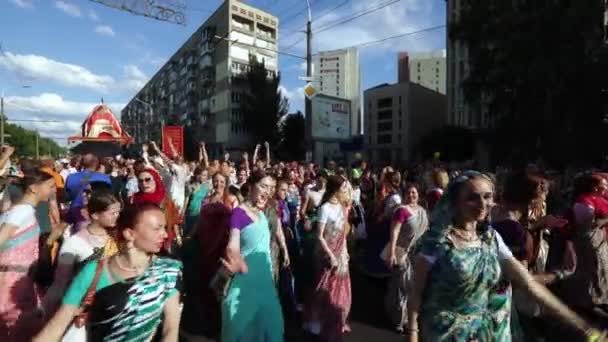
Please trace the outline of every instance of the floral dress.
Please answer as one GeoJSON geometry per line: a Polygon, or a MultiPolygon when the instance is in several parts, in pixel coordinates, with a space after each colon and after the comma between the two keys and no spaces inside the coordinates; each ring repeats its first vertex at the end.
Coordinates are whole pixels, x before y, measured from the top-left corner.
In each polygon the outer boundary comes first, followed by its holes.
{"type": "Polygon", "coordinates": [[[511,298],[509,289],[505,292],[499,292],[501,273],[499,261],[499,246],[500,242],[508,250],[494,229],[487,226],[479,231],[480,243],[475,247],[456,247],[450,236],[450,230],[455,228],[449,227],[438,236],[432,229],[422,237],[420,253],[433,264],[427,280],[427,286],[424,292],[420,319],[421,341],[453,341],[506,342],[511,341],[510,316],[511,298]]]}

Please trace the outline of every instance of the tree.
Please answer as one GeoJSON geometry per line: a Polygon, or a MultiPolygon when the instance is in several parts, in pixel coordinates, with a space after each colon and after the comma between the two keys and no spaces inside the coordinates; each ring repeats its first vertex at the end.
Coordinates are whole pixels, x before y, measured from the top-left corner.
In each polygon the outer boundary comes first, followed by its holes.
{"type": "Polygon", "coordinates": [[[291,161],[296,160],[301,160],[305,159],[306,150],[305,139],[305,116],[299,111],[296,113],[288,114],[283,117],[279,125],[279,137],[280,135],[279,149],[282,159],[291,161]]]}
{"type": "Polygon", "coordinates": [[[607,128],[603,121],[607,102],[608,76],[605,71],[608,62],[603,34],[604,0],[576,1],[567,0],[545,1],[503,1],[469,0],[461,11],[459,21],[449,28],[450,37],[468,46],[469,64],[468,75],[462,85],[466,101],[480,117],[486,110],[490,128],[485,134],[492,147],[492,154],[504,160],[526,162],[540,157],[554,163],[594,163],[603,158],[603,138],[607,128]]]}
{"type": "MultiPolygon", "coordinates": [[[[5,133],[9,136],[5,139],[7,143],[15,147],[15,155],[26,157],[36,157],[36,138],[38,132],[26,129],[15,124],[5,123],[5,133]]],[[[48,156],[57,157],[66,153],[66,149],[60,146],[53,140],[46,138],[38,137],[38,151],[40,156],[48,156]]]]}
{"type": "Polygon", "coordinates": [[[475,150],[475,138],[473,132],[468,128],[453,126],[445,126],[432,131],[420,139],[417,150],[420,151],[422,159],[427,160],[433,158],[435,153],[439,151],[441,160],[446,161],[462,161],[469,160],[473,157],[475,150]]]}
{"type": "Polygon", "coordinates": [[[268,141],[274,146],[278,141],[278,124],[280,119],[288,113],[289,106],[288,101],[282,94],[279,89],[280,79],[280,73],[270,75],[263,62],[258,62],[256,58],[252,56],[250,59],[250,67],[244,78],[244,88],[241,97],[241,110],[244,117],[244,123],[250,133],[256,142],[268,141]]]}

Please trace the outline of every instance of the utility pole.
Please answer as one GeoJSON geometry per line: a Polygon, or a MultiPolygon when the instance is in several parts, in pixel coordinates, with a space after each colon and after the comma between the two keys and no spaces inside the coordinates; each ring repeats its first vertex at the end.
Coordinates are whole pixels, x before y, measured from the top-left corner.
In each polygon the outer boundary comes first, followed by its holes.
{"type": "Polygon", "coordinates": [[[1,97],[0,95],[0,146],[3,146],[5,142],[4,126],[5,122],[4,103],[4,95],[3,93],[1,97]]]}
{"type": "MultiPolygon", "coordinates": [[[[306,0],[307,4],[308,12],[308,16],[306,32],[306,44],[307,48],[306,53],[306,73],[307,81],[305,82],[310,82],[312,74],[312,53],[311,49],[312,35],[311,25],[312,21],[312,15],[311,11],[310,0],[306,0]]],[[[306,95],[305,100],[305,115],[307,121],[311,122],[312,116],[312,107],[311,100],[306,95]]],[[[313,147],[313,151],[315,146],[310,146],[313,147]]]]}

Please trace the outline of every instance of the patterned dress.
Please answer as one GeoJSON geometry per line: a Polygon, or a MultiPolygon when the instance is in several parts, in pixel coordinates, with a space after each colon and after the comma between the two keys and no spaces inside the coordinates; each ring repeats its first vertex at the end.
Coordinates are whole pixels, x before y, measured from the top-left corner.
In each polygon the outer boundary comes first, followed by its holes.
{"type": "Polygon", "coordinates": [[[504,292],[499,292],[501,273],[499,257],[497,234],[491,227],[485,227],[483,231],[478,231],[481,241],[479,247],[456,247],[449,236],[450,230],[455,228],[449,227],[437,237],[435,231],[430,231],[421,238],[421,255],[432,256],[435,260],[428,277],[420,315],[421,341],[454,341],[507,342],[511,341],[510,318],[511,297],[509,288],[504,292]]]}
{"type": "Polygon", "coordinates": [[[0,218],[0,224],[8,224],[18,227],[15,232],[4,244],[0,245],[0,341],[7,342],[29,340],[35,332],[30,322],[24,322],[21,317],[23,313],[36,307],[39,301],[38,291],[33,279],[33,271],[39,256],[39,242],[40,228],[36,219],[34,209],[31,205],[22,204],[14,206],[0,218]]]}
{"type": "Polygon", "coordinates": [[[162,315],[165,302],[180,291],[182,283],[182,262],[167,258],[157,257],[143,274],[138,277],[115,281],[107,265],[107,258],[100,261],[93,261],[87,264],[76,277],[64,297],[63,304],[75,306],[79,306],[93,280],[98,263],[103,262],[101,275],[97,284],[94,302],[90,309],[87,324],[88,339],[92,341],[116,342],[139,341],[150,341],[156,333],[162,321],[162,315]]]}
{"type": "Polygon", "coordinates": [[[315,285],[308,316],[313,319],[313,324],[317,322],[320,324],[320,334],[323,341],[333,342],[343,340],[343,332],[347,325],[347,318],[349,314],[352,302],[351,285],[349,270],[349,257],[346,240],[347,226],[347,217],[346,210],[339,204],[326,203],[319,209],[319,224],[325,223],[324,238],[330,250],[337,260],[338,264],[336,269],[332,270],[328,265],[326,254],[318,243],[315,255],[317,280],[315,285]]]}

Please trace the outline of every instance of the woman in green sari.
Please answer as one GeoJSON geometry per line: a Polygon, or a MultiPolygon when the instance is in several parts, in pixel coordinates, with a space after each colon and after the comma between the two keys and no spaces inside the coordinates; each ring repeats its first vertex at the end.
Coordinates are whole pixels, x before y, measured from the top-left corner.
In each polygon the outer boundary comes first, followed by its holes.
{"type": "Polygon", "coordinates": [[[431,219],[431,228],[421,239],[414,263],[414,270],[408,307],[408,328],[409,342],[461,341],[496,342],[512,342],[510,325],[511,293],[502,293],[499,288],[502,275],[516,286],[527,290],[531,298],[537,301],[565,323],[583,333],[593,340],[599,340],[600,334],[585,321],[565,306],[542,285],[536,282],[523,266],[514,257],[499,235],[486,221],[487,215],[493,203],[493,183],[488,177],[478,172],[468,171],[452,181],[446,194],[437,205],[431,219]]]}

